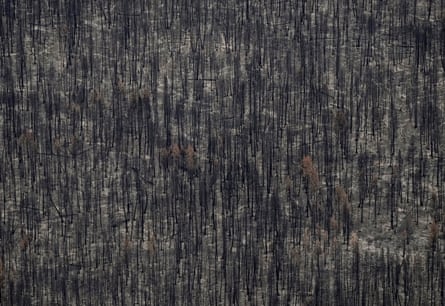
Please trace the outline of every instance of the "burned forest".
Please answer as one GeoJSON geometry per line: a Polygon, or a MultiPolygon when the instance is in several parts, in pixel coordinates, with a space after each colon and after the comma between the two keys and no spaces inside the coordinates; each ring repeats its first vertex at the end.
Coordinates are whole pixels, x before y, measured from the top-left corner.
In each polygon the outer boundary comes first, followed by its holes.
{"type": "Polygon", "coordinates": [[[445,305],[445,143],[445,0],[105,0],[0,0],[0,305],[445,305]]]}

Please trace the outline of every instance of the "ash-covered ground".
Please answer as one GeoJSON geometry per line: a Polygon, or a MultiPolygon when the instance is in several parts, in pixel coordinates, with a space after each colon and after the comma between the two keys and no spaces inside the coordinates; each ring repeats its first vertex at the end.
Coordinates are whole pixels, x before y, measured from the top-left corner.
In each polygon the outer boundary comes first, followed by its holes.
{"type": "Polygon", "coordinates": [[[0,0],[0,245],[0,305],[442,305],[444,301],[444,179],[445,10],[443,1],[330,1],[190,0],[120,1],[0,0]]]}

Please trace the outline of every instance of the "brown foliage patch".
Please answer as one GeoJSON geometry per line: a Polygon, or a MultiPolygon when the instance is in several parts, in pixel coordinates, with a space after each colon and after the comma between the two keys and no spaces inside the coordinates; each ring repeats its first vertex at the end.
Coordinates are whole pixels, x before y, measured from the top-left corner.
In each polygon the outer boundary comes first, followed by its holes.
{"type": "Polygon", "coordinates": [[[434,221],[430,224],[429,229],[429,237],[428,237],[432,248],[434,249],[435,248],[439,233],[439,225],[434,221]]]}
{"type": "Polygon", "coordinates": [[[198,168],[198,161],[196,152],[192,145],[188,145],[185,149],[181,148],[178,144],[173,144],[168,148],[162,148],[160,151],[160,161],[165,168],[167,168],[170,161],[173,161],[176,166],[184,170],[189,171],[194,174],[198,168]]]}
{"type": "Polygon", "coordinates": [[[26,251],[28,247],[31,240],[31,238],[30,236],[25,234],[20,240],[19,242],[19,246],[20,250],[24,252],[25,251],[26,251]]]}
{"type": "Polygon", "coordinates": [[[179,160],[181,158],[181,154],[182,150],[179,146],[178,144],[172,144],[170,148],[170,156],[175,160],[179,160]]]}
{"type": "Polygon", "coordinates": [[[187,170],[194,171],[197,167],[197,163],[195,150],[194,150],[193,146],[189,145],[184,150],[185,166],[187,170]]]}
{"type": "Polygon", "coordinates": [[[94,89],[91,96],[91,100],[94,105],[104,105],[104,98],[102,94],[98,90],[94,89]]]}
{"type": "Polygon", "coordinates": [[[344,205],[348,203],[348,196],[346,192],[342,186],[338,185],[335,188],[336,200],[338,204],[343,205],[344,205]]]}
{"type": "Polygon", "coordinates": [[[348,196],[345,190],[342,186],[339,185],[335,187],[336,200],[345,222],[347,218],[348,220],[351,210],[351,206],[349,202],[348,196]]]}
{"type": "Polygon", "coordinates": [[[330,219],[330,226],[331,230],[335,233],[338,233],[340,229],[340,225],[336,218],[333,215],[330,219]]]}
{"type": "Polygon", "coordinates": [[[154,233],[152,232],[150,232],[148,237],[146,247],[147,245],[147,250],[149,255],[152,256],[155,254],[156,250],[156,237],[154,233]]]}
{"type": "Polygon", "coordinates": [[[356,232],[351,233],[350,244],[354,253],[357,254],[359,253],[359,240],[358,236],[356,232]]]}
{"type": "Polygon", "coordinates": [[[307,178],[309,181],[310,188],[314,191],[318,189],[320,184],[318,173],[314,165],[311,157],[309,156],[305,156],[302,161],[301,166],[303,172],[303,176],[307,178]]]}

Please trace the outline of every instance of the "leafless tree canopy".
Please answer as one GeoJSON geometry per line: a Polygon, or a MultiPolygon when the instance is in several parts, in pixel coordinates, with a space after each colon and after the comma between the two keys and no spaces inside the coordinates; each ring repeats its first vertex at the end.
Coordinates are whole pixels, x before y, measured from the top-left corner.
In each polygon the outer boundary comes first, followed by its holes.
{"type": "Polygon", "coordinates": [[[0,305],[443,305],[445,301],[444,229],[445,131],[445,0],[98,0],[0,0],[0,305]]]}

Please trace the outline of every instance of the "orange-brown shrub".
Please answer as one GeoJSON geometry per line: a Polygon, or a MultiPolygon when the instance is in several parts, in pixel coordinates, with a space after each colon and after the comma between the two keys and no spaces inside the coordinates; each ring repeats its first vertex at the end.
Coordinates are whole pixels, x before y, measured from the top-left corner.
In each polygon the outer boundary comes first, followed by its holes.
{"type": "Polygon", "coordinates": [[[156,237],[154,233],[150,231],[149,236],[147,240],[147,250],[149,255],[151,256],[155,254],[156,248],[156,237]]]}
{"type": "Polygon", "coordinates": [[[310,156],[305,156],[302,161],[301,166],[303,172],[303,176],[307,178],[309,181],[309,185],[311,189],[313,191],[318,189],[320,184],[319,177],[316,169],[310,156]]]}
{"type": "Polygon", "coordinates": [[[20,240],[19,242],[19,246],[21,251],[26,251],[29,245],[31,238],[30,236],[25,234],[20,240]]]}
{"type": "Polygon", "coordinates": [[[336,218],[333,215],[330,219],[330,226],[331,230],[335,233],[338,233],[340,229],[340,225],[336,218]]]}
{"type": "Polygon", "coordinates": [[[181,149],[178,144],[172,144],[170,148],[170,155],[174,160],[178,160],[180,159],[182,150],[181,149]]]}
{"type": "Polygon", "coordinates": [[[359,253],[359,240],[358,236],[356,232],[351,233],[350,244],[354,253],[357,254],[359,253]]]}
{"type": "Polygon", "coordinates": [[[429,229],[429,237],[428,237],[432,248],[435,249],[439,233],[439,225],[434,221],[430,224],[429,229]]]}
{"type": "Polygon", "coordinates": [[[184,150],[184,154],[185,162],[186,169],[191,171],[195,170],[197,166],[196,155],[192,145],[188,145],[184,150]]]}
{"type": "Polygon", "coordinates": [[[336,200],[339,205],[343,206],[348,204],[348,196],[346,192],[342,186],[338,185],[335,188],[335,190],[336,200]]]}

